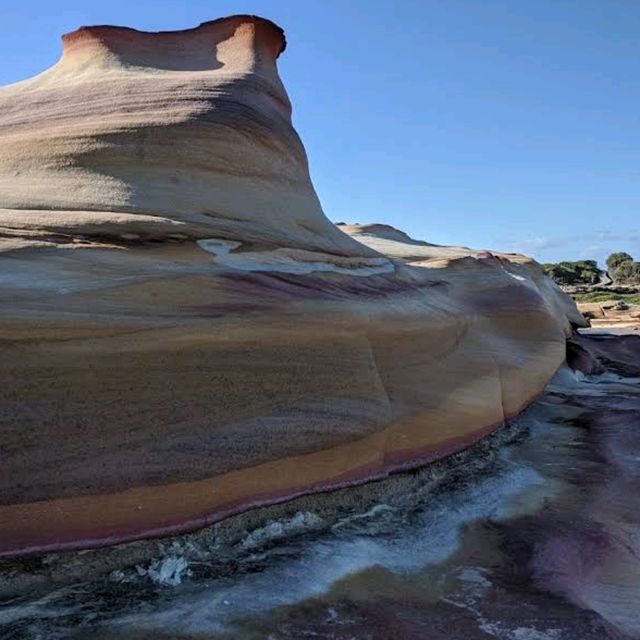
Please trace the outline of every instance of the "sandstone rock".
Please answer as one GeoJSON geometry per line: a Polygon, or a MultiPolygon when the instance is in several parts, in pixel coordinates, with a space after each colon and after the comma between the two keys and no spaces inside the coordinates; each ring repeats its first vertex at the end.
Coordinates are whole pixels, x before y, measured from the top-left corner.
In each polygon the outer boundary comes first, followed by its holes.
{"type": "Polygon", "coordinates": [[[599,334],[595,333],[590,335],[574,335],[568,342],[567,362],[574,370],[578,370],[588,375],[601,373],[608,370],[623,376],[634,378],[640,378],[640,335],[631,333],[619,335],[614,335],[607,333],[599,334]]]}
{"type": "Polygon", "coordinates": [[[234,16],[182,32],[146,33],[115,27],[85,27],[65,37],[62,61],[37,77],[0,90],[0,447],[2,454],[0,493],[0,553],[5,555],[92,546],[195,529],[252,506],[362,481],[420,465],[473,443],[528,406],[565,358],[565,340],[584,320],[568,297],[529,258],[424,244],[383,225],[334,227],[323,213],[310,181],[304,149],[291,124],[289,103],[274,64],[285,45],[281,29],[254,16],[234,16]]]}
{"type": "Polygon", "coordinates": [[[591,326],[596,329],[620,331],[629,330],[640,331],[640,305],[636,304],[627,304],[626,302],[613,299],[612,300],[596,303],[578,303],[578,308],[585,317],[589,318],[591,326]]]}
{"type": "Polygon", "coordinates": [[[361,255],[361,248],[336,231],[323,214],[309,177],[305,151],[291,123],[291,105],[276,69],[276,60],[285,47],[283,31],[271,22],[250,16],[236,16],[203,24],[188,31],[150,33],[110,26],[82,28],[63,37],[64,50],[60,62],[34,78],[4,88],[0,94],[2,145],[0,149],[0,225],[23,232],[34,231],[129,240],[133,237],[162,238],[177,233],[196,238],[213,236],[252,242],[321,249],[344,255],[361,255]]]}

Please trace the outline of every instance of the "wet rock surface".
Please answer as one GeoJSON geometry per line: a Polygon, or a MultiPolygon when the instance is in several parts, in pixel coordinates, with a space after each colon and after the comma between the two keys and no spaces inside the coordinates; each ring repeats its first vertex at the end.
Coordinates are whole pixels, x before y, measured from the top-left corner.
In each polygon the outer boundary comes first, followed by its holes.
{"type": "Polygon", "coordinates": [[[37,595],[5,598],[0,616],[3,639],[60,638],[133,639],[267,639],[445,639],[566,640],[639,637],[640,574],[637,497],[640,492],[640,380],[611,373],[589,376],[562,368],[539,401],[511,425],[466,454],[457,454],[445,465],[324,496],[302,498],[289,504],[287,513],[262,512],[262,519],[241,522],[237,527],[167,541],[137,566],[124,566],[101,579],[41,587],[37,595]]]}

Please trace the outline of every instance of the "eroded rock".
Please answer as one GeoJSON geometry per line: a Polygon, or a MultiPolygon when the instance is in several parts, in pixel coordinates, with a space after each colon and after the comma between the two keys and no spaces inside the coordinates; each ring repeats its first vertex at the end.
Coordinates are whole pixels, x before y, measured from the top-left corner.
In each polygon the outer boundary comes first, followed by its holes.
{"type": "Polygon", "coordinates": [[[276,59],[285,47],[281,29],[254,16],[233,16],[182,32],[148,33],[117,27],[85,27],[65,37],[61,62],[36,77],[0,90],[0,337],[4,351],[0,376],[0,446],[3,455],[0,489],[0,554],[10,555],[94,546],[197,529],[237,512],[304,494],[359,483],[441,458],[482,438],[535,399],[565,358],[565,340],[584,318],[534,261],[519,256],[428,245],[383,226],[336,228],[324,215],[310,181],[304,149],[291,124],[289,102],[276,70],[276,59]]]}

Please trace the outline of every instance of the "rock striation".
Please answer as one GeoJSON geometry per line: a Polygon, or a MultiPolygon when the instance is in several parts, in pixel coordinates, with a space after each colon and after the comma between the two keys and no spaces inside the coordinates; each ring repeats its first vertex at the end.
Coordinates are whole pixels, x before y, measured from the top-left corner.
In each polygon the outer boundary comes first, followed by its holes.
{"type": "Polygon", "coordinates": [[[179,32],[147,33],[116,27],[88,27],[65,36],[62,60],[39,76],[0,90],[0,451],[0,554],[13,555],[102,545],[193,530],[254,506],[365,481],[429,462],[474,443],[531,404],[564,360],[566,339],[584,320],[570,300],[533,261],[520,256],[433,246],[384,225],[332,225],[324,214],[310,180],[305,151],[291,123],[291,108],[275,65],[286,44],[280,27],[255,16],[233,16],[179,32]]]}
{"type": "Polygon", "coordinates": [[[11,229],[119,239],[216,236],[250,242],[326,250],[342,255],[361,255],[362,251],[327,221],[309,178],[305,151],[291,123],[291,105],[276,70],[276,60],[285,47],[283,31],[271,22],[250,16],[236,16],[203,24],[187,31],[148,33],[112,26],[82,28],[63,37],[63,55],[56,65],[36,77],[3,89],[0,98],[2,146],[0,150],[0,224],[11,229]]]}

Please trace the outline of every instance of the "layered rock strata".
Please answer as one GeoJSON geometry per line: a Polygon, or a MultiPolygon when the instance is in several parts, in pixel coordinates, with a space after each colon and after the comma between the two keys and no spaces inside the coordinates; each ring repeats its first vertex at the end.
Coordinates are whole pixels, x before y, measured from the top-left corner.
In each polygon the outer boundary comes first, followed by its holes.
{"type": "Polygon", "coordinates": [[[523,257],[427,245],[382,225],[334,227],[324,215],[310,180],[304,149],[291,124],[290,105],[275,65],[285,45],[283,32],[271,22],[251,16],[233,16],[182,32],[146,33],[115,27],[85,27],[65,37],[61,62],[39,76],[0,90],[0,451],[0,554],[9,555],[93,546],[196,529],[253,506],[356,483],[419,465],[470,445],[518,413],[539,395],[565,357],[565,340],[583,320],[570,299],[545,276],[537,263],[523,257]]]}

